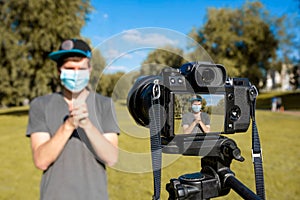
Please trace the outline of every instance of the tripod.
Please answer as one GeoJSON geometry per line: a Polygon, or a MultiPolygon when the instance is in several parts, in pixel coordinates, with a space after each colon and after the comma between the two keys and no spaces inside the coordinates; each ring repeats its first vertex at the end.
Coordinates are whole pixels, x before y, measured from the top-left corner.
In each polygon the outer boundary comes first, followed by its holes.
{"type": "MultiPolygon", "coordinates": [[[[230,165],[233,159],[240,161],[244,160],[239,149],[233,140],[217,134],[202,135],[197,134],[193,136],[179,135],[174,136],[174,131],[167,126],[162,126],[161,116],[162,111],[160,107],[154,105],[161,105],[159,99],[160,93],[155,91],[159,91],[159,84],[155,84],[153,91],[153,99],[151,109],[149,110],[151,143],[152,163],[154,182],[154,194],[152,198],[156,200],[160,200],[161,153],[177,154],[199,156],[204,156],[201,160],[201,171],[195,173],[182,175],[177,179],[171,179],[166,188],[169,193],[169,200],[195,200],[208,199],[225,195],[232,189],[245,199],[265,199],[262,163],[262,157],[259,139],[255,119],[255,106],[257,91],[255,87],[251,86],[248,92],[250,101],[250,111],[249,115],[252,119],[252,154],[255,174],[257,195],[249,189],[237,179],[234,177],[234,173],[230,169],[230,165]],[[163,132],[161,127],[165,127],[169,131],[163,132]],[[203,152],[210,152],[204,155],[203,152]]],[[[236,116],[236,112],[234,109],[231,115],[236,116]]],[[[170,116],[173,116],[172,111],[170,116]]]]}
{"type": "MultiPolygon", "coordinates": [[[[214,198],[215,197],[227,195],[231,189],[238,193],[242,198],[252,200],[261,199],[236,178],[234,174],[230,169],[230,165],[233,159],[237,160],[241,162],[245,160],[241,155],[240,149],[237,146],[235,142],[231,139],[221,136],[218,140],[217,144],[209,154],[205,156],[201,159],[201,172],[197,172],[180,176],[178,179],[171,179],[170,183],[166,184],[166,189],[169,193],[169,200],[182,200],[186,199],[191,200],[198,200],[214,198]]],[[[191,153],[195,154],[195,150],[191,153]]]]}

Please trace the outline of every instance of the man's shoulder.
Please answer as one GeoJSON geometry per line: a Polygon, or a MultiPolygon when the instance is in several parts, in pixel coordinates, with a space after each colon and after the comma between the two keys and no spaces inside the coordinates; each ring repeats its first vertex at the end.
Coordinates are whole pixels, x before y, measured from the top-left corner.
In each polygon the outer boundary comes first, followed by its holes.
{"type": "Polygon", "coordinates": [[[40,96],[39,96],[33,99],[30,104],[31,106],[34,105],[41,104],[45,105],[47,103],[51,100],[55,98],[59,98],[60,94],[58,93],[50,93],[52,94],[48,94],[40,96]]]}
{"type": "Polygon", "coordinates": [[[206,112],[200,112],[204,115],[208,116],[210,115],[206,112]]]}
{"type": "Polygon", "coordinates": [[[201,117],[205,123],[205,124],[209,124],[210,122],[210,115],[206,112],[202,112],[201,115],[201,117]]]}
{"type": "Polygon", "coordinates": [[[186,112],[188,113],[184,113],[182,117],[183,118],[194,118],[193,114],[190,112],[186,112]]]}
{"type": "Polygon", "coordinates": [[[49,93],[51,94],[47,94],[40,96],[39,96],[33,99],[36,100],[46,100],[52,98],[54,96],[56,96],[60,93],[49,93]]]}
{"type": "Polygon", "coordinates": [[[105,96],[99,93],[95,92],[91,92],[91,94],[95,96],[97,98],[104,99],[108,99],[106,100],[111,99],[111,97],[105,96]]]}
{"type": "Polygon", "coordinates": [[[95,101],[98,102],[102,103],[107,102],[111,102],[112,100],[112,98],[110,97],[105,96],[95,92],[91,92],[92,99],[93,97],[95,101]]]}

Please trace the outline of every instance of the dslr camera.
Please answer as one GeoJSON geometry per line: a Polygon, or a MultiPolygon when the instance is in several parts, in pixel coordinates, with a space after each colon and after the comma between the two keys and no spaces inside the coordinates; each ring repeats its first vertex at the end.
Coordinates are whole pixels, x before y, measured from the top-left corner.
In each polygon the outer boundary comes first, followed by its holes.
{"type": "Polygon", "coordinates": [[[230,169],[230,165],[233,159],[240,161],[244,161],[240,151],[235,142],[235,141],[222,135],[223,134],[232,134],[242,132],[246,132],[250,124],[250,120],[254,115],[255,100],[257,93],[255,86],[251,85],[247,78],[228,78],[224,66],[207,62],[197,62],[184,63],[180,68],[164,68],[159,75],[153,75],[141,77],[135,82],[128,95],[127,102],[127,106],[130,113],[136,122],[140,125],[150,128],[151,140],[152,163],[154,178],[155,198],[159,199],[157,193],[157,178],[160,170],[161,164],[157,164],[161,158],[160,152],[171,154],[179,154],[191,156],[202,156],[201,161],[202,171],[183,175],[175,179],[171,179],[170,183],[166,184],[166,189],[169,193],[169,200],[186,199],[192,200],[207,199],[227,195],[232,187],[240,196],[246,199],[261,199],[234,177],[234,173],[230,169]],[[183,128],[186,122],[184,117],[190,112],[190,116],[194,116],[191,111],[192,103],[195,99],[201,102],[203,116],[206,120],[205,125],[209,125],[209,132],[204,130],[202,126],[195,132],[186,133],[183,128]]]}
{"type": "Polygon", "coordinates": [[[251,84],[247,78],[228,78],[224,66],[207,62],[201,62],[197,61],[184,64],[179,68],[164,68],[158,76],[153,75],[140,77],[134,84],[128,95],[127,106],[130,113],[136,122],[140,125],[147,127],[149,124],[149,110],[152,105],[151,98],[155,92],[159,96],[161,133],[161,142],[164,153],[191,155],[200,155],[199,148],[204,145],[195,144],[195,140],[202,142],[203,137],[203,133],[184,134],[182,128],[182,117],[187,112],[189,112],[191,104],[190,99],[194,96],[201,96],[202,100],[202,112],[207,112],[210,119],[210,125],[211,129],[210,133],[205,134],[208,140],[210,136],[214,139],[214,135],[225,134],[230,134],[247,131],[250,123],[250,108],[249,91],[251,84]]]}

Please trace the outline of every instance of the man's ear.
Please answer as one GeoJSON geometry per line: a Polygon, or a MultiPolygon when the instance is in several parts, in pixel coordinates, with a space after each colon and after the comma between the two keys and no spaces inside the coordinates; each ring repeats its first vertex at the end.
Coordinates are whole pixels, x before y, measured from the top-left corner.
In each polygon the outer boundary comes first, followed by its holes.
{"type": "Polygon", "coordinates": [[[61,69],[58,65],[57,68],[57,72],[60,77],[61,71],[61,69]]]}
{"type": "Polygon", "coordinates": [[[88,61],[88,67],[90,74],[92,71],[92,62],[90,58],[88,61]]]}

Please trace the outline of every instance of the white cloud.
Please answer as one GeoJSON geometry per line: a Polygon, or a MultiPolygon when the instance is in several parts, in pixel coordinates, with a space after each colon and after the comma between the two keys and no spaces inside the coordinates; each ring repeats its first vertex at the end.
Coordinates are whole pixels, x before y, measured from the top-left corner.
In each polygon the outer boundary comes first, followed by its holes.
{"type": "Polygon", "coordinates": [[[104,15],[103,13],[103,18],[106,19],[108,19],[109,16],[106,12],[104,15]]]}
{"type": "Polygon", "coordinates": [[[113,49],[109,49],[105,54],[106,54],[108,58],[115,58],[120,56],[120,54],[118,50],[113,49]]]}
{"type": "Polygon", "coordinates": [[[125,31],[122,37],[122,38],[128,42],[136,43],[137,44],[142,45],[161,46],[170,45],[174,45],[178,44],[178,42],[177,40],[173,40],[171,39],[166,37],[165,35],[157,33],[149,33],[143,34],[137,30],[127,30],[129,31],[125,31]]]}
{"type": "Polygon", "coordinates": [[[123,52],[122,53],[115,49],[112,49],[108,50],[105,54],[108,59],[114,59],[122,57],[123,58],[131,59],[132,57],[133,56],[129,53],[123,52]]]}
{"type": "Polygon", "coordinates": [[[128,67],[124,66],[120,66],[112,65],[111,66],[107,66],[105,69],[105,72],[115,72],[124,71],[122,72],[128,71],[128,67]]]}

